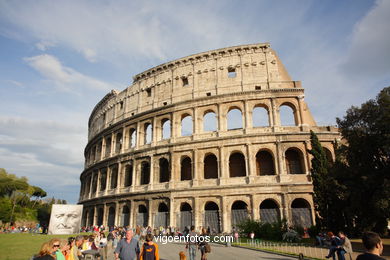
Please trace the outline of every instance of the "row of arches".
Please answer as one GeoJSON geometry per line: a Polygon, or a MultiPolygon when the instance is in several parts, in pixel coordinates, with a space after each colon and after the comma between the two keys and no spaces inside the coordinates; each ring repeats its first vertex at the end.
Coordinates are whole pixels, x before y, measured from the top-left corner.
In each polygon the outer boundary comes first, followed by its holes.
{"type": "MultiPolygon", "coordinates": [[[[305,199],[297,198],[290,204],[291,210],[292,224],[295,226],[308,227],[313,224],[310,205],[305,199]]],[[[210,227],[214,234],[222,232],[222,219],[221,214],[223,213],[217,203],[212,201],[207,201],[202,210],[202,227],[210,227]]],[[[118,215],[118,223],[115,223],[116,214],[114,205],[108,208],[107,223],[103,223],[103,216],[104,212],[103,208],[99,208],[97,212],[97,225],[103,225],[112,226],[116,225],[123,226],[130,226],[130,209],[128,205],[124,205],[118,215]]],[[[260,204],[258,208],[260,213],[260,221],[268,223],[272,223],[276,222],[282,218],[281,206],[274,199],[265,199],[260,204]]],[[[248,209],[248,205],[243,200],[238,200],[233,202],[230,208],[230,218],[231,228],[235,227],[243,221],[251,217],[248,209]]],[[[177,214],[178,218],[176,222],[177,227],[181,230],[194,224],[194,211],[191,205],[184,201],[180,206],[180,210],[177,214]]],[[[170,223],[169,208],[166,202],[162,202],[158,204],[157,209],[153,211],[153,225],[156,229],[161,226],[166,227],[175,225],[170,223]]],[[[135,210],[135,226],[149,226],[149,217],[148,207],[143,204],[139,204],[135,210]]],[[[86,212],[83,218],[83,225],[93,225],[94,212],[91,210],[86,212]]]]}
{"type": "MultiPolygon", "coordinates": [[[[120,153],[123,148],[127,149],[136,147],[138,142],[139,145],[151,144],[155,138],[159,141],[171,139],[173,132],[173,128],[175,128],[175,136],[191,136],[195,131],[206,132],[213,132],[224,129],[227,130],[241,129],[246,125],[243,113],[243,109],[239,106],[232,106],[228,108],[226,115],[222,118],[226,118],[225,127],[221,126],[221,122],[218,122],[218,114],[216,109],[208,109],[203,112],[202,120],[199,122],[200,130],[195,130],[195,123],[192,112],[185,112],[179,116],[179,122],[172,123],[170,117],[165,117],[159,118],[156,122],[157,126],[153,126],[152,119],[145,122],[138,126],[128,126],[125,131],[121,130],[104,137],[91,148],[86,155],[87,162],[91,163],[104,157],[108,157],[114,154],[120,153]],[[153,131],[157,131],[155,136],[153,131]]],[[[254,106],[251,112],[252,122],[251,127],[268,127],[272,125],[271,115],[268,106],[264,104],[259,104],[254,106]]],[[[279,108],[279,115],[282,126],[289,126],[298,125],[297,110],[294,104],[290,103],[283,103],[279,108]]]]}

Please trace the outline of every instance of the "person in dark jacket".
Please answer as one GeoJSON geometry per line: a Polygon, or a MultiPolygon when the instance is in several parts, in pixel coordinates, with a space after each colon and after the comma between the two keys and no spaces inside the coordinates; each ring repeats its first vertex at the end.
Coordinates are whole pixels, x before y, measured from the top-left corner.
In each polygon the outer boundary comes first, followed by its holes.
{"type": "Polygon", "coordinates": [[[140,256],[140,260],[159,260],[159,253],[158,246],[157,244],[153,242],[153,235],[151,234],[147,234],[145,240],[145,242],[142,246],[140,256]]]}
{"type": "Polygon", "coordinates": [[[365,232],[363,235],[362,240],[363,244],[367,251],[364,254],[360,254],[356,259],[357,260],[385,260],[384,258],[380,257],[383,251],[383,245],[382,241],[380,237],[377,233],[373,232],[365,232]]]}

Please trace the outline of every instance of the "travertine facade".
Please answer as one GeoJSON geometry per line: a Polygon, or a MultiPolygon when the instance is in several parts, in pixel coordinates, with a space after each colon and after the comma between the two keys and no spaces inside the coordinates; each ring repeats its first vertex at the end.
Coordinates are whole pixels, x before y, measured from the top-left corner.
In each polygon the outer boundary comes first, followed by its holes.
{"type": "Polygon", "coordinates": [[[293,225],[311,226],[314,218],[310,170],[309,144],[310,129],[315,131],[326,150],[330,160],[334,156],[332,142],[340,135],[335,127],[317,127],[304,100],[304,91],[300,83],[291,79],[275,52],[268,44],[253,44],[220,49],[193,55],[157,66],[135,76],[133,84],[121,92],[113,91],[105,96],[95,107],[89,119],[88,143],[85,149],[85,169],[81,175],[81,189],[79,203],[84,205],[83,225],[113,225],[174,226],[180,228],[193,224],[198,228],[205,226],[216,232],[230,232],[234,225],[247,217],[269,221],[284,217],[293,225]],[[281,111],[287,108],[295,124],[287,126],[281,121],[281,111]]]}

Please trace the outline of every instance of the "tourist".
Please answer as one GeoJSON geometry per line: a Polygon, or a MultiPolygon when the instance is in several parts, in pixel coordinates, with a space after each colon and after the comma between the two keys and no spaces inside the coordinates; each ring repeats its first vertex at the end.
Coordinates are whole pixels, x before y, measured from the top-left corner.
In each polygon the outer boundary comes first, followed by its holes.
{"type": "Polygon", "coordinates": [[[153,243],[153,235],[151,234],[147,234],[145,239],[145,243],[142,246],[140,256],[140,260],[159,260],[159,256],[158,245],[155,243],[153,243]]]}
{"type": "Polygon", "coordinates": [[[349,239],[344,233],[345,232],[340,231],[338,234],[338,236],[340,239],[340,246],[337,250],[338,259],[341,260],[345,260],[345,254],[349,254],[350,260],[352,260],[352,254],[353,252],[351,243],[349,239]]]}
{"type": "Polygon", "coordinates": [[[84,240],[84,236],[80,235],[75,238],[74,245],[71,249],[74,260],[77,260],[82,258],[81,250],[83,245],[84,240]]]}
{"type": "Polygon", "coordinates": [[[330,246],[328,255],[325,257],[328,258],[332,257],[333,260],[336,260],[336,255],[335,257],[336,252],[341,245],[341,242],[339,238],[332,233],[334,232],[328,232],[327,235],[330,240],[331,246],[330,246]]]}
{"type": "Polygon", "coordinates": [[[126,233],[126,234],[124,239],[120,240],[115,250],[115,259],[127,260],[131,260],[138,259],[140,251],[139,245],[137,240],[133,238],[133,231],[129,229],[126,233]]]}
{"type": "Polygon", "coordinates": [[[55,260],[55,253],[59,247],[60,246],[59,241],[54,244],[50,244],[50,243],[52,241],[43,243],[39,252],[33,259],[34,260],[55,260]]]}
{"type": "Polygon", "coordinates": [[[69,244],[67,240],[62,239],[58,242],[60,242],[60,246],[56,252],[55,251],[56,259],[57,260],[64,260],[68,259],[65,257],[69,255],[69,244]]]}
{"type": "Polygon", "coordinates": [[[201,252],[201,260],[207,260],[207,253],[211,252],[210,251],[210,246],[207,241],[206,237],[208,237],[207,234],[207,230],[203,228],[202,231],[202,232],[199,238],[199,248],[201,252]]]}
{"type": "Polygon", "coordinates": [[[66,258],[66,260],[78,260],[74,258],[75,238],[73,237],[69,237],[68,240],[69,249],[69,253],[66,258]]]}
{"type": "Polygon", "coordinates": [[[197,238],[198,236],[196,232],[195,231],[195,227],[193,226],[191,226],[191,228],[188,234],[188,240],[186,244],[186,249],[190,250],[189,251],[189,256],[190,260],[195,260],[196,256],[196,252],[198,244],[197,243],[197,238]]]}
{"type": "Polygon", "coordinates": [[[360,254],[356,259],[357,260],[385,260],[384,258],[380,257],[383,251],[383,245],[382,241],[380,237],[377,233],[373,232],[365,232],[363,235],[362,240],[363,244],[366,249],[366,251],[364,254],[360,254]]]}

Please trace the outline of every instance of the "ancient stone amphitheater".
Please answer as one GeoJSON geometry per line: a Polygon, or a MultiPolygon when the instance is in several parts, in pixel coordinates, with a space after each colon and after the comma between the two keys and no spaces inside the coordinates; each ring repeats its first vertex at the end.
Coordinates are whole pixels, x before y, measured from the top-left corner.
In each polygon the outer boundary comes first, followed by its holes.
{"type": "Polygon", "coordinates": [[[80,177],[81,185],[79,203],[83,205],[83,225],[128,226],[173,226],[182,230],[185,226],[206,227],[215,232],[229,232],[241,221],[247,217],[269,222],[284,218],[292,225],[309,226],[313,224],[315,214],[313,204],[310,172],[309,140],[310,130],[315,131],[326,150],[329,161],[334,157],[333,141],[340,136],[336,128],[317,126],[304,100],[304,91],[300,82],[292,80],[275,52],[266,43],[238,46],[203,52],[165,63],[134,76],[133,84],[121,92],[112,90],[94,108],[89,120],[88,144],[85,149],[85,168],[80,177]]]}

